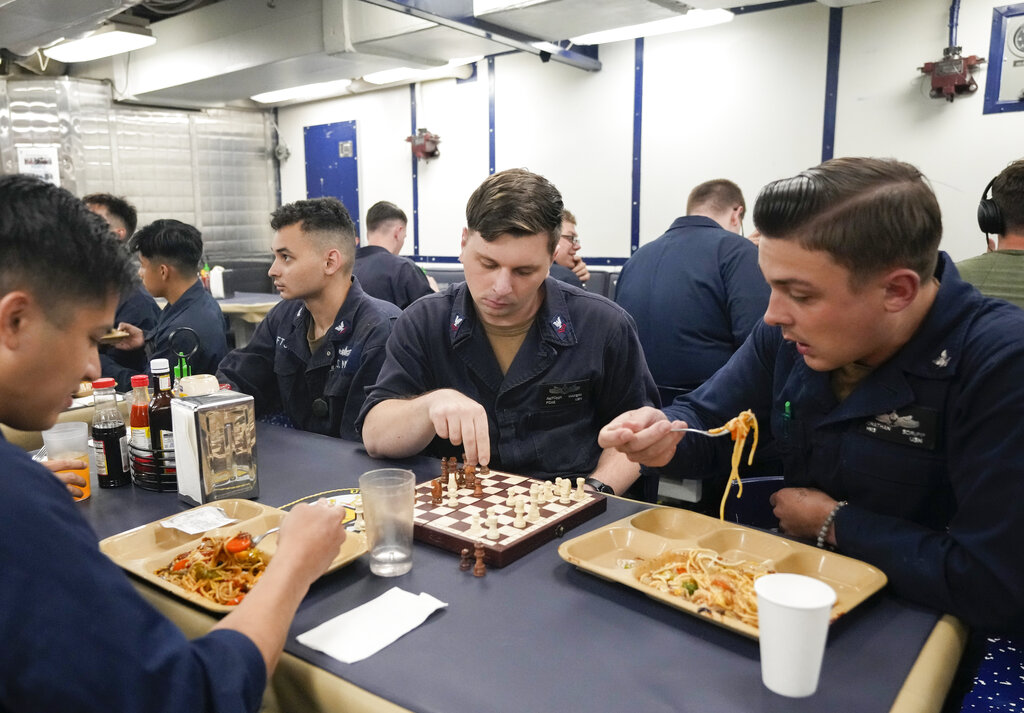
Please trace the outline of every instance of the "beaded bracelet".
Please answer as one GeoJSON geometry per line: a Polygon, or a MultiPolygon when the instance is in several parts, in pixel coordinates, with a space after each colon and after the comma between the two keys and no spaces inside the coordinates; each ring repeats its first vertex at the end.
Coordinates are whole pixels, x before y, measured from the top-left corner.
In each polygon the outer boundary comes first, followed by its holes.
{"type": "Polygon", "coordinates": [[[839,510],[849,503],[845,501],[838,501],[826,518],[821,527],[818,534],[816,543],[818,548],[825,548],[827,534],[835,519],[839,510]]]}

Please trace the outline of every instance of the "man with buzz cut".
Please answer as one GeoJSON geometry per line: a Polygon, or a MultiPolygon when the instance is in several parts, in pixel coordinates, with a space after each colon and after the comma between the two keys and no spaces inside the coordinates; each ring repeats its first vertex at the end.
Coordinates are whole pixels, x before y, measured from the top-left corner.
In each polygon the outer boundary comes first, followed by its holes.
{"type": "MultiPolygon", "coordinates": [[[[26,452],[0,437],[0,677],[0,710],[147,713],[255,713],[283,649],[293,616],[309,588],[335,558],[346,536],[341,517],[325,503],[297,505],[284,519],[274,557],[256,585],[235,608],[206,634],[191,641],[137,592],[124,572],[100,551],[96,535],[62,485],[26,452]]],[[[15,429],[37,431],[52,427],[81,380],[99,378],[97,342],[109,329],[120,292],[131,283],[128,255],[102,221],[70,193],[29,175],[0,175],[0,422],[15,429]]]]}
{"type": "Polygon", "coordinates": [[[353,272],[365,292],[377,298],[386,300],[404,309],[418,298],[433,292],[426,275],[412,260],[399,255],[406,237],[407,221],[406,214],[393,203],[382,201],[372,205],[366,215],[367,245],[357,249],[353,272]]]}
{"type": "Polygon", "coordinates": [[[1024,458],[1024,310],[981,294],[960,278],[950,258],[938,250],[942,229],[938,200],[917,168],[895,160],[842,157],[764,186],[757,200],[753,219],[761,234],[758,262],[772,292],[764,318],[728,363],[698,389],[661,410],[647,408],[624,413],[602,428],[600,443],[648,466],[698,477],[714,454],[715,440],[674,431],[686,425],[701,429],[719,426],[749,408],[758,416],[761,440],[778,445],[784,481],[762,506],[772,509],[784,532],[881,568],[896,595],[954,615],[978,630],[999,633],[1024,632],[1024,564],[1018,543],[1024,527],[1024,458]]]}
{"type": "Polygon", "coordinates": [[[609,300],[548,277],[562,222],[562,199],[555,186],[540,176],[518,168],[490,175],[473,193],[467,205],[460,254],[467,281],[449,286],[446,292],[423,297],[404,311],[387,346],[387,359],[360,415],[363,443],[374,457],[406,457],[425,450],[441,457],[465,452],[466,462],[542,479],[587,476],[590,489],[623,494],[638,478],[640,468],[615,450],[601,450],[596,441],[600,426],[620,411],[658,403],[630,316],[609,300]]]}
{"type": "Polygon", "coordinates": [[[768,302],[769,289],[758,266],[758,251],[753,243],[739,236],[746,207],[740,187],[730,180],[716,179],[696,185],[687,198],[685,216],[676,219],[664,234],[639,248],[622,267],[614,300],[634,317],[647,362],[665,403],[699,386],[728,361],[763,315],[768,302]]]}
{"type": "Polygon", "coordinates": [[[374,384],[385,357],[385,345],[401,309],[391,303],[366,294],[352,272],[355,255],[355,226],[345,206],[334,197],[298,201],[279,208],[272,216],[274,261],[268,273],[283,298],[257,327],[249,344],[225,356],[218,371],[219,380],[254,398],[258,417],[284,414],[295,428],[356,441],[360,440],[354,423],[365,398],[365,388],[374,384]]]}

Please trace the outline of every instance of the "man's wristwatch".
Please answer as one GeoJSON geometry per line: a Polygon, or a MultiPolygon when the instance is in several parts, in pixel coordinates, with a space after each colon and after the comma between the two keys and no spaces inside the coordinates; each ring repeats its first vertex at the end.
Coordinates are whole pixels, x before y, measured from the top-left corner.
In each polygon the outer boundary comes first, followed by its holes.
{"type": "Polygon", "coordinates": [[[615,495],[615,492],[613,488],[596,478],[592,477],[588,477],[584,481],[586,485],[592,488],[596,491],[605,494],[615,495]]]}

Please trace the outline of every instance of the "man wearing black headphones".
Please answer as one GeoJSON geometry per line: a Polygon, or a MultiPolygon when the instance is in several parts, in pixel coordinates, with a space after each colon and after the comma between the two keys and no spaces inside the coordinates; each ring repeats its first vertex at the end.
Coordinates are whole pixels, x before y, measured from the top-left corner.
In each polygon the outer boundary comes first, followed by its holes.
{"type": "Polygon", "coordinates": [[[978,208],[979,227],[987,234],[988,252],[956,264],[963,279],[978,288],[983,294],[1005,300],[1024,308],[1024,158],[1013,162],[988,184],[978,208]],[[995,241],[990,235],[998,236],[995,241]],[[986,199],[990,189],[991,197],[986,199]]]}

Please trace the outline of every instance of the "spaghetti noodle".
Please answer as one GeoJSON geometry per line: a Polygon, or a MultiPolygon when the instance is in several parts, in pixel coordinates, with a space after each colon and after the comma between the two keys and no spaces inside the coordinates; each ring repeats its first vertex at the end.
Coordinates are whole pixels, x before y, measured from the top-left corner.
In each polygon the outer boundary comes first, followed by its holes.
{"type": "Polygon", "coordinates": [[[240,533],[231,538],[217,537],[204,537],[198,546],[180,554],[167,566],[156,571],[156,575],[185,589],[221,605],[238,605],[265,570],[269,559],[265,553],[251,546],[251,536],[247,533],[240,533]]]}
{"type": "Polygon", "coordinates": [[[745,561],[727,561],[712,549],[692,548],[665,554],[644,563],[638,567],[636,575],[639,581],[662,592],[678,596],[700,607],[699,612],[704,613],[705,608],[710,612],[726,617],[734,618],[753,627],[758,626],[757,599],[753,582],[761,576],[775,572],[768,565],[745,561]]]}
{"type": "Polygon", "coordinates": [[[719,428],[710,429],[709,433],[719,433],[723,431],[729,431],[734,442],[731,464],[731,472],[723,494],[720,506],[720,520],[725,520],[724,514],[725,506],[731,486],[734,480],[737,486],[737,497],[742,497],[742,481],[737,473],[748,434],[752,429],[754,436],[752,445],[749,452],[748,465],[752,465],[753,458],[757,447],[758,437],[758,423],[753,411],[748,409],[719,428]]]}

